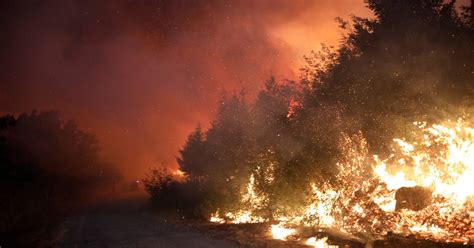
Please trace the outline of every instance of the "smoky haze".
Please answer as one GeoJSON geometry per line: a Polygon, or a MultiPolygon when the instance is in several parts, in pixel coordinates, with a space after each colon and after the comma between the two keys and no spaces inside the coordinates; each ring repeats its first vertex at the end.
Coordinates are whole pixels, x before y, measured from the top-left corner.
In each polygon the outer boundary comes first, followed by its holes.
{"type": "Polygon", "coordinates": [[[187,135],[200,122],[205,128],[214,114],[215,107],[223,91],[235,91],[243,88],[252,97],[261,87],[263,81],[273,75],[279,78],[296,78],[304,54],[320,47],[320,43],[337,44],[340,34],[334,18],[338,16],[348,19],[350,14],[368,16],[362,0],[316,0],[208,1],[151,1],[130,1],[54,0],[38,1],[34,0],[16,1],[4,1],[1,16],[1,54],[0,114],[17,114],[34,110],[58,110],[67,118],[75,118],[81,127],[98,135],[105,158],[118,165],[124,174],[132,177],[141,176],[148,168],[158,166],[177,167],[175,158],[187,135]]]}

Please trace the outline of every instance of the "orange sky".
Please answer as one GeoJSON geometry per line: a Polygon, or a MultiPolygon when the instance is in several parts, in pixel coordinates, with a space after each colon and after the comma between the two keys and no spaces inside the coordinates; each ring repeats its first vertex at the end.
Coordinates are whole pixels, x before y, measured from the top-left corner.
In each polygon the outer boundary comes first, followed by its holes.
{"type": "Polygon", "coordinates": [[[200,1],[133,1],[119,0],[103,3],[91,0],[60,0],[32,1],[28,5],[9,0],[1,17],[8,20],[1,28],[8,38],[1,42],[3,68],[0,89],[0,113],[29,112],[34,109],[62,111],[64,117],[76,119],[83,128],[97,134],[103,147],[103,155],[118,166],[127,177],[142,177],[148,168],[164,165],[175,168],[177,152],[184,143],[187,135],[200,123],[207,127],[214,113],[218,99],[224,90],[229,92],[243,88],[251,95],[260,89],[264,80],[270,77],[297,79],[297,70],[303,63],[303,55],[320,48],[321,43],[336,45],[341,36],[334,17],[348,19],[351,14],[366,16],[370,15],[362,0],[322,0],[200,1]]]}

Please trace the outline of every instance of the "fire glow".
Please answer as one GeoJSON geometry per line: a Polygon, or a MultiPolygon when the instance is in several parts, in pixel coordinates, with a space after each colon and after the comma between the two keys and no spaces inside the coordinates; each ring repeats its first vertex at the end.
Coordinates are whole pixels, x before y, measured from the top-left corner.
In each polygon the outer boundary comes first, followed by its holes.
{"type": "Polygon", "coordinates": [[[314,237],[312,237],[308,239],[305,244],[312,246],[316,248],[337,248],[339,247],[335,245],[331,245],[327,244],[327,237],[321,238],[323,239],[318,239],[314,237]]]}
{"type": "MultiPolygon", "coordinates": [[[[291,227],[303,226],[335,228],[348,234],[364,234],[368,239],[380,239],[390,231],[403,236],[414,235],[418,238],[447,242],[474,243],[474,210],[473,206],[474,188],[474,128],[461,118],[456,122],[449,122],[429,126],[423,122],[415,122],[416,130],[413,140],[394,139],[394,147],[391,155],[384,159],[374,156],[370,159],[366,142],[362,135],[345,136],[341,139],[340,144],[345,156],[337,165],[339,169],[337,183],[332,185],[324,183],[307,185],[311,188],[311,193],[308,197],[307,206],[299,214],[273,213],[272,219],[279,221],[279,225],[272,225],[270,232],[275,239],[285,240],[290,236],[298,236],[297,230],[291,227]],[[397,209],[396,195],[398,190],[404,187],[410,189],[416,186],[431,193],[430,203],[416,211],[408,208],[397,209]],[[363,172],[372,169],[368,176],[363,172]]],[[[211,222],[252,223],[269,221],[269,219],[255,214],[257,208],[265,206],[268,196],[255,192],[255,175],[251,175],[246,191],[242,195],[242,202],[251,203],[242,205],[249,206],[238,213],[228,213],[224,214],[217,212],[211,217],[211,222]]],[[[306,237],[306,244],[318,247],[329,247],[325,241],[306,237]]]]}

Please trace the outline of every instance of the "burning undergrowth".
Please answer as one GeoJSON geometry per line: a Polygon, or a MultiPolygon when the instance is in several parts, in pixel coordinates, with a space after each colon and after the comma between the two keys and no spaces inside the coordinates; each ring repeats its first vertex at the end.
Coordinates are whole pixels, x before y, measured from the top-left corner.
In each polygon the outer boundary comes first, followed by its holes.
{"type": "MultiPolygon", "coordinates": [[[[323,247],[334,240],[329,234],[360,243],[370,243],[393,235],[434,242],[464,244],[473,242],[472,209],[474,148],[472,115],[474,103],[473,95],[474,67],[471,54],[474,49],[473,8],[462,8],[462,14],[457,11],[453,2],[424,0],[408,1],[367,1],[369,8],[374,11],[375,19],[353,18],[353,26],[341,22],[346,34],[339,50],[326,47],[309,59],[301,80],[280,82],[270,78],[254,100],[250,101],[244,94],[225,95],[219,105],[215,118],[207,131],[198,127],[189,137],[179,154],[178,162],[187,179],[184,183],[171,182],[169,189],[187,188],[184,194],[177,190],[167,194],[176,198],[180,211],[188,210],[215,223],[264,223],[268,225],[268,232],[276,238],[323,247]],[[186,195],[193,196],[193,204],[182,203],[186,195]]],[[[159,190],[156,198],[163,203],[164,194],[159,190]]]]}
{"type": "MultiPolygon", "coordinates": [[[[241,197],[243,208],[236,212],[216,213],[209,219],[214,222],[227,223],[275,222],[270,231],[275,239],[298,239],[303,227],[333,228],[368,242],[382,238],[391,232],[404,236],[413,235],[419,238],[448,242],[472,243],[474,238],[474,209],[472,203],[473,192],[472,183],[474,176],[474,129],[461,119],[456,122],[429,126],[425,123],[415,123],[418,128],[413,141],[394,139],[396,144],[391,155],[385,159],[374,156],[371,165],[374,173],[370,177],[367,166],[370,162],[365,141],[361,134],[350,137],[345,135],[340,142],[341,147],[346,155],[344,159],[337,163],[339,170],[335,183],[315,182],[307,186],[310,190],[306,206],[289,214],[285,212],[275,211],[266,216],[258,214],[260,208],[268,207],[268,195],[256,192],[255,174],[251,175],[248,185],[241,197]],[[430,192],[426,194],[416,193],[420,191],[430,192]]],[[[310,237],[305,243],[319,247],[325,243],[325,239],[310,237]]],[[[263,183],[272,183],[272,173],[267,173],[263,183]]],[[[268,171],[273,171],[273,165],[269,165],[268,171]]]]}

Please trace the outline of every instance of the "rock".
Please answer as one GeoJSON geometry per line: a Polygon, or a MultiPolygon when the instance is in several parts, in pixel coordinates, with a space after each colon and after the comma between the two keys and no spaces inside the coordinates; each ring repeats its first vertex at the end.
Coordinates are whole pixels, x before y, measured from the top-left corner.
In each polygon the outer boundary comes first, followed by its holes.
{"type": "Polygon", "coordinates": [[[403,187],[397,190],[395,195],[396,203],[396,210],[407,209],[418,211],[432,204],[432,191],[427,188],[419,186],[414,187],[403,187]]]}

